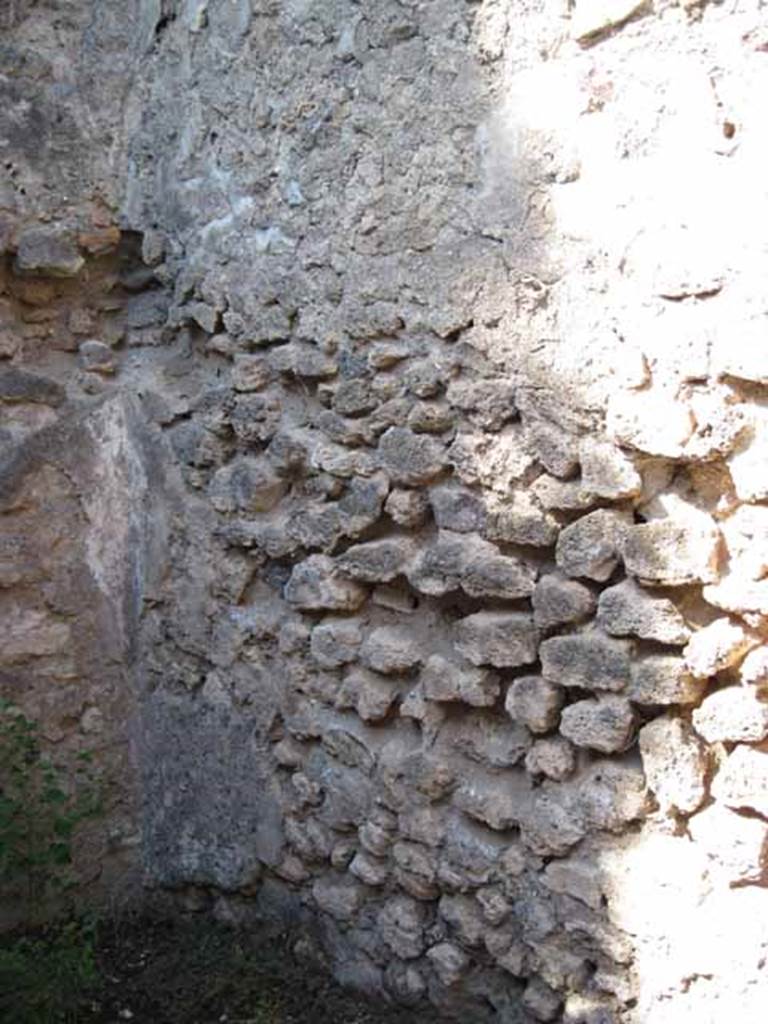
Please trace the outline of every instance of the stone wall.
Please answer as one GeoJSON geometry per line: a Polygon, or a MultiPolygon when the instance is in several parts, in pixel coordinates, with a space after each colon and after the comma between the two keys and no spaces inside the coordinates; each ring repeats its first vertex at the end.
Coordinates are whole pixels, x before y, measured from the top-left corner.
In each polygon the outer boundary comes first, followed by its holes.
{"type": "Polygon", "coordinates": [[[13,4],[8,10],[0,229],[8,261],[0,289],[7,468],[3,469],[3,597],[11,627],[2,683],[44,715],[52,741],[76,747],[96,723],[119,770],[113,830],[128,864],[138,828],[145,883],[179,892],[182,902],[246,924],[267,916],[305,922],[341,979],[405,1004],[426,998],[462,1020],[660,1023],[758,1018],[765,999],[768,715],[765,635],[768,516],[763,113],[768,43],[758,4],[419,2],[328,0],[147,0],[130,4],[13,4]]]}

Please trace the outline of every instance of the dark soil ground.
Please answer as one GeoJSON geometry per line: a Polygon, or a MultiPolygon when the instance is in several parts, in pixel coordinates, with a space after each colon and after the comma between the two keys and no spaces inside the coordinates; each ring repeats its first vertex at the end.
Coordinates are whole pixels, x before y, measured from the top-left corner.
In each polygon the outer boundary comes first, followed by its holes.
{"type": "MultiPolygon", "coordinates": [[[[84,989],[67,998],[67,1006],[41,1016],[24,1001],[15,1000],[9,990],[0,995],[0,1023],[5,1024],[47,1024],[60,1021],[70,1024],[240,1024],[438,1024],[441,1019],[425,1009],[411,1011],[372,1003],[340,988],[321,968],[300,962],[293,951],[298,936],[268,936],[231,929],[207,919],[195,918],[172,921],[146,920],[100,925],[94,947],[96,979],[84,989]]],[[[34,984],[47,985],[45,977],[34,984]]]]}

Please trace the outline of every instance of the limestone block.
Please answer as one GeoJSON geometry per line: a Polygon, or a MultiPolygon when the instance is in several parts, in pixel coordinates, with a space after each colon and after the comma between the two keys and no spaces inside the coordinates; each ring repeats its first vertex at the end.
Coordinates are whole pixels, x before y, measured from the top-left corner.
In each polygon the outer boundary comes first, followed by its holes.
{"type": "Polygon", "coordinates": [[[667,586],[674,586],[701,582],[711,583],[717,580],[720,555],[720,534],[715,524],[696,526],[669,519],[664,519],[629,527],[626,532],[623,549],[624,560],[628,572],[644,581],[667,586]]]}
{"type": "Polygon", "coordinates": [[[597,441],[588,438],[582,441],[579,447],[579,460],[581,464],[581,485],[585,490],[602,498],[613,500],[621,500],[639,495],[642,489],[642,480],[631,459],[618,447],[610,443],[597,441]]]}
{"type": "Polygon", "coordinates": [[[338,559],[339,566],[345,573],[353,578],[366,582],[389,582],[402,572],[405,566],[413,556],[413,546],[408,538],[396,537],[368,542],[350,547],[338,559]]]}
{"type": "Polygon", "coordinates": [[[768,323],[763,316],[752,318],[736,325],[735,330],[729,323],[729,330],[718,335],[714,341],[712,355],[712,370],[719,375],[735,377],[763,384],[768,383],[768,323]]]}
{"type": "Polygon", "coordinates": [[[705,852],[725,873],[731,883],[753,881],[759,881],[764,875],[768,861],[768,821],[738,814],[716,803],[693,816],[688,823],[688,830],[694,844],[705,852]]]}
{"type": "Polygon", "coordinates": [[[444,942],[436,945],[428,950],[427,957],[431,963],[441,983],[447,987],[451,986],[459,982],[469,968],[470,962],[469,957],[456,946],[451,943],[444,942]]]}
{"type": "Polygon", "coordinates": [[[243,456],[232,461],[217,471],[211,481],[209,489],[209,497],[215,509],[223,513],[254,513],[265,512],[274,508],[288,489],[286,482],[277,476],[272,466],[266,458],[243,456]]]}
{"type": "Polygon", "coordinates": [[[761,580],[768,571],[768,507],[753,505],[742,505],[730,516],[721,522],[720,526],[728,549],[730,571],[745,576],[750,580],[761,580]]]}
{"type": "Polygon", "coordinates": [[[763,644],[747,654],[740,667],[740,676],[742,683],[759,687],[768,686],[768,645],[763,644]]]}
{"type": "Polygon", "coordinates": [[[333,559],[324,555],[313,555],[294,567],[284,590],[284,597],[288,603],[309,611],[333,610],[338,611],[353,611],[360,607],[367,595],[366,589],[360,584],[342,577],[333,559]]]}
{"type": "Polygon", "coordinates": [[[397,524],[411,529],[418,527],[426,520],[429,508],[428,496],[421,491],[408,490],[394,488],[385,502],[385,511],[397,524]]]}
{"type": "Polygon", "coordinates": [[[478,707],[493,706],[499,693],[499,677],[490,671],[451,661],[439,655],[430,655],[421,673],[421,682],[425,697],[430,700],[442,702],[461,702],[478,707]]]}
{"type": "Polygon", "coordinates": [[[714,797],[731,808],[737,810],[742,809],[756,812],[768,819],[768,752],[764,744],[760,747],[737,746],[730,754],[714,779],[712,791],[714,797]]]}
{"type": "Polygon", "coordinates": [[[558,567],[568,576],[583,577],[603,582],[609,578],[618,564],[625,535],[631,521],[627,514],[613,510],[600,509],[581,518],[561,531],[556,548],[556,559],[558,567]]]}
{"type": "Polygon", "coordinates": [[[378,913],[377,922],[378,930],[383,941],[396,956],[404,960],[410,960],[419,957],[425,949],[425,929],[428,922],[428,912],[424,904],[408,896],[397,895],[387,901],[378,913]]]}
{"type": "Polygon", "coordinates": [[[623,690],[630,680],[630,658],[633,647],[629,641],[612,638],[594,630],[583,633],[554,637],[542,642],[539,648],[544,679],[561,686],[575,686],[583,689],[617,691],[623,690]]]}
{"type": "Polygon", "coordinates": [[[741,622],[725,617],[715,620],[694,633],[683,653],[687,670],[696,678],[706,678],[739,663],[750,649],[758,645],[759,637],[747,630],[741,622]]]}
{"type": "Polygon", "coordinates": [[[360,661],[369,668],[384,674],[395,674],[405,672],[421,663],[423,652],[416,638],[406,630],[400,627],[379,627],[371,632],[365,639],[360,654],[360,661]]]}
{"type": "Polygon", "coordinates": [[[391,427],[382,435],[379,445],[379,453],[382,466],[394,482],[414,486],[428,483],[443,470],[447,463],[446,453],[443,446],[429,437],[414,433],[406,428],[391,427]]]}
{"type": "Polygon", "coordinates": [[[574,749],[571,743],[562,736],[555,736],[540,739],[535,741],[528,752],[525,759],[525,766],[527,771],[534,775],[543,775],[556,781],[562,781],[572,775],[576,766],[576,758],[574,749]]]}
{"type": "Polygon", "coordinates": [[[733,450],[726,459],[738,499],[747,502],[762,501],[768,498],[768,410],[760,407],[750,407],[746,425],[733,450]]]}
{"type": "Polygon", "coordinates": [[[608,588],[601,593],[598,603],[597,623],[608,634],[619,636],[635,636],[668,644],[680,645],[686,643],[692,634],[683,617],[670,599],[652,594],[630,578],[615,586],[608,588]]]}
{"type": "Polygon", "coordinates": [[[534,462],[526,445],[519,425],[513,424],[500,433],[495,435],[463,433],[458,435],[448,451],[448,458],[458,478],[466,485],[479,485],[506,495],[515,483],[523,478],[534,462]]]}
{"type": "Polygon", "coordinates": [[[614,393],[609,402],[606,425],[608,432],[618,443],[650,455],[672,458],[680,458],[685,454],[686,446],[695,431],[695,421],[691,408],[672,395],[658,389],[626,390],[614,393]]]}
{"type": "Polygon", "coordinates": [[[506,543],[538,547],[549,547],[556,542],[560,527],[555,517],[541,506],[527,490],[515,490],[508,500],[495,504],[489,512],[486,533],[489,539],[506,543]]]}
{"type": "Polygon", "coordinates": [[[560,732],[577,746],[590,748],[605,753],[613,753],[626,749],[632,738],[634,730],[634,716],[630,703],[625,699],[611,694],[600,698],[579,701],[565,708],[561,713],[560,732]]]}
{"type": "Polygon", "coordinates": [[[451,483],[437,486],[430,490],[429,497],[434,518],[438,528],[460,533],[483,532],[486,520],[486,511],[481,495],[469,489],[451,483]]]}
{"type": "Polygon", "coordinates": [[[338,620],[325,621],[311,630],[310,649],[312,656],[321,667],[329,669],[336,668],[356,660],[363,637],[360,621],[339,618],[338,620]]]}
{"type": "Polygon", "coordinates": [[[532,603],[534,610],[534,618],[536,625],[544,629],[559,625],[579,622],[589,617],[595,609],[596,602],[591,590],[586,586],[574,580],[570,580],[558,573],[550,573],[541,577],[535,587],[532,597],[532,603]]]}
{"type": "Polygon", "coordinates": [[[573,439],[561,426],[535,416],[525,416],[525,438],[528,449],[534,453],[537,459],[554,477],[563,478],[569,477],[578,469],[578,452],[573,439]]]}
{"type": "Polygon", "coordinates": [[[686,814],[692,813],[700,806],[707,793],[706,780],[708,763],[704,746],[687,723],[678,718],[660,717],[645,725],[639,732],[639,745],[648,786],[654,794],[661,809],[667,812],[677,811],[686,814]]]}
{"type": "Polygon", "coordinates": [[[768,702],[762,701],[753,688],[729,686],[706,697],[702,704],[693,712],[693,724],[697,732],[709,743],[720,742],[758,742],[768,737],[768,702]]]}
{"type": "Polygon", "coordinates": [[[635,703],[664,705],[677,704],[695,704],[700,700],[706,687],[705,682],[694,678],[687,669],[683,659],[674,655],[648,655],[633,661],[631,669],[631,680],[626,694],[635,703]]]}
{"type": "Polygon", "coordinates": [[[556,727],[558,723],[565,696],[562,688],[540,676],[531,675],[516,678],[508,688],[505,700],[505,709],[512,719],[523,724],[534,733],[544,733],[556,727]]]}
{"type": "Polygon", "coordinates": [[[65,232],[53,227],[31,227],[23,230],[18,239],[15,261],[15,268],[18,273],[67,278],[76,276],[82,268],[85,262],[74,240],[65,232]]]}
{"type": "Polygon", "coordinates": [[[759,629],[762,620],[768,616],[768,580],[751,581],[740,573],[725,573],[718,582],[704,587],[701,594],[707,602],[720,609],[741,615],[752,626],[759,629]]]}
{"type": "Polygon", "coordinates": [[[455,646],[458,651],[475,666],[490,665],[496,667],[516,667],[534,662],[537,657],[538,632],[531,616],[520,612],[479,612],[459,620],[454,627],[455,646]]]}
{"type": "Polygon", "coordinates": [[[365,888],[353,878],[329,874],[323,875],[316,879],[312,886],[312,895],[319,908],[340,922],[348,922],[354,919],[364,903],[365,897],[365,888]]]}

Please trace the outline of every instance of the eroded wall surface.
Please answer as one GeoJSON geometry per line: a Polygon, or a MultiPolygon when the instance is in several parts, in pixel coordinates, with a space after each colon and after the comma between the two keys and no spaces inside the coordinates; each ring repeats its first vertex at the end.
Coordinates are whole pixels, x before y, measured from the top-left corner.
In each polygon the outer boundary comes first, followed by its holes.
{"type": "Polygon", "coordinates": [[[587,3],[206,0],[36,4],[20,1],[3,9],[0,234],[7,260],[0,288],[3,438],[2,593],[9,638],[1,655],[5,688],[44,716],[52,741],[74,748],[99,734],[104,762],[119,765],[110,856],[186,902],[248,924],[265,915],[306,921],[340,978],[397,1002],[431,1001],[464,1020],[658,1023],[761,1019],[768,938],[766,895],[768,462],[765,270],[766,134],[761,105],[768,79],[768,28],[759,4],[587,3]]]}

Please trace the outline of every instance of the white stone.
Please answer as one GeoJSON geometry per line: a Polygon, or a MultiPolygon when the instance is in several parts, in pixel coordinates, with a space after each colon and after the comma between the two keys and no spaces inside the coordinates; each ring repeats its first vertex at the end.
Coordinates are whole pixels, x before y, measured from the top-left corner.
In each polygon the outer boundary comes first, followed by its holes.
{"type": "Polygon", "coordinates": [[[694,633],[683,653],[687,670],[696,678],[706,678],[739,663],[747,652],[759,643],[759,638],[753,634],[740,623],[725,616],[716,620],[694,633]]]}
{"type": "Polygon", "coordinates": [[[693,812],[700,806],[706,795],[707,758],[704,746],[685,722],[678,718],[660,717],[642,727],[639,734],[639,744],[648,785],[655,795],[661,809],[665,811],[693,812]]]}
{"type": "Polygon", "coordinates": [[[758,742],[768,737],[768,703],[761,701],[754,689],[745,687],[731,686],[709,695],[693,713],[693,724],[698,733],[708,742],[758,742]]]}

